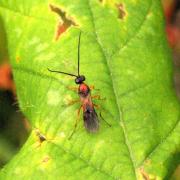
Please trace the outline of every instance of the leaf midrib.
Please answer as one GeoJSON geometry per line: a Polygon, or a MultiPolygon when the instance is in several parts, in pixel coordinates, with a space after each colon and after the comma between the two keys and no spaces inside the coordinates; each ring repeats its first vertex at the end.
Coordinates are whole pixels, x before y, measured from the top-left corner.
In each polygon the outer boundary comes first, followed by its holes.
{"type": "MultiPolygon", "coordinates": [[[[93,26],[94,30],[94,33],[96,37],[96,41],[99,46],[103,56],[104,57],[107,68],[108,69],[111,80],[112,87],[113,91],[113,95],[115,98],[115,103],[118,108],[119,116],[119,121],[123,123],[124,125],[123,119],[121,117],[122,112],[121,111],[119,104],[117,102],[117,96],[114,86],[113,79],[109,64],[108,63],[108,59],[102,46],[98,39],[98,36],[96,32],[96,28],[95,26],[93,13],[91,9],[91,4],[90,6],[89,0],[87,0],[87,3],[89,7],[89,9],[91,16],[93,26]]],[[[130,145],[128,143],[128,137],[127,137],[125,128],[122,127],[124,126],[121,126],[123,130],[124,140],[125,138],[125,143],[129,152],[130,158],[130,160],[132,163],[133,168],[135,176],[136,176],[136,180],[137,178],[135,169],[135,165],[133,161],[133,157],[131,151],[130,145]]]]}
{"type": "MultiPolygon", "coordinates": [[[[100,42],[96,31],[96,27],[94,21],[94,17],[91,6],[89,0],[87,0],[87,4],[88,4],[91,17],[93,26],[94,33],[96,38],[95,39],[98,45],[99,46],[103,56],[104,57],[107,68],[108,69],[112,84],[113,94],[115,98],[115,103],[118,108],[119,116],[119,120],[121,124],[120,124],[123,131],[124,139],[125,139],[125,143],[127,147],[130,156],[130,160],[132,163],[133,168],[136,179],[138,179],[138,175],[136,173],[136,164],[135,159],[133,155],[132,149],[130,143],[128,139],[128,134],[127,136],[126,130],[125,123],[123,119],[123,113],[122,109],[118,103],[117,101],[118,97],[115,89],[112,75],[109,63],[108,62],[108,58],[106,55],[105,51],[102,46],[100,42]]],[[[147,16],[149,12],[151,9],[153,2],[152,4],[152,0],[151,0],[150,4],[145,15],[143,20],[139,27],[137,28],[138,30],[124,43],[120,49],[115,51],[111,56],[112,57],[121,51],[126,47],[127,47],[130,42],[137,36],[141,29],[143,25],[147,18],[147,16]]]]}

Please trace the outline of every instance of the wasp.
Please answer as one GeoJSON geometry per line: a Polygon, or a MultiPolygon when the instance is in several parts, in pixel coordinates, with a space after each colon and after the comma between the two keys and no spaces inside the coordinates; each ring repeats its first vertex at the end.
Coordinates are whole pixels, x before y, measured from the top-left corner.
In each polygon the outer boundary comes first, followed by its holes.
{"type": "MultiPolygon", "coordinates": [[[[91,88],[84,82],[86,79],[84,75],[80,75],[80,48],[81,32],[79,33],[78,46],[78,71],[77,75],[60,71],[52,70],[48,68],[49,71],[51,72],[63,74],[75,77],[75,82],[78,86],[79,84],[78,90],[78,94],[80,99],[81,105],[80,110],[79,108],[78,114],[79,114],[81,107],[83,110],[83,115],[84,125],[87,131],[91,133],[94,133],[98,131],[99,129],[99,121],[98,116],[95,110],[95,104],[93,104],[92,99],[91,92],[91,88]]],[[[75,131],[77,125],[77,121],[74,128],[74,129],[70,137],[70,139],[75,131]]],[[[94,96],[94,98],[98,98],[99,100],[99,96],[94,96]]],[[[100,115],[102,118],[101,114],[100,115]]],[[[108,125],[110,126],[109,123],[108,125]]]]}

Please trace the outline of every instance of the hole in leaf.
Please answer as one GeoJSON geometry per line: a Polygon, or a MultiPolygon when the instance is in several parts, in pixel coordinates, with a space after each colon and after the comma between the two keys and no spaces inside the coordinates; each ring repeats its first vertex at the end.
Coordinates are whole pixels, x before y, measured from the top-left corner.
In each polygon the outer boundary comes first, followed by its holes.
{"type": "Polygon", "coordinates": [[[117,4],[116,3],[117,10],[118,8],[118,18],[120,19],[124,19],[124,18],[126,15],[125,9],[123,4],[121,3],[117,4]]]}
{"type": "Polygon", "coordinates": [[[51,10],[52,11],[59,15],[60,18],[58,22],[56,31],[55,36],[55,40],[57,41],[64,32],[66,32],[67,29],[71,26],[78,26],[75,22],[71,17],[67,16],[67,13],[60,8],[51,4],[49,4],[49,6],[51,10]]]}

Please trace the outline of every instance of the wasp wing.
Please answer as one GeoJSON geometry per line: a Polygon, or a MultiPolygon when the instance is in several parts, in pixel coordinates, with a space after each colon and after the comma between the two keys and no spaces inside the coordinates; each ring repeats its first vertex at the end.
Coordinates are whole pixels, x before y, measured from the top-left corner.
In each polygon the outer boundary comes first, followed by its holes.
{"type": "Polygon", "coordinates": [[[98,131],[99,127],[99,122],[97,114],[94,108],[88,105],[87,105],[84,112],[83,113],[84,125],[88,132],[90,132],[94,133],[98,131]]]}

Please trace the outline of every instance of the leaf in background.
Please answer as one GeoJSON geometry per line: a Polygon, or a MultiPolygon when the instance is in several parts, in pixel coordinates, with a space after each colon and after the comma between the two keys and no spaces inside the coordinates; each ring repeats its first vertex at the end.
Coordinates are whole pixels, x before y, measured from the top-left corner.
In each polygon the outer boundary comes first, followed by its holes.
{"type": "Polygon", "coordinates": [[[172,67],[169,50],[165,37],[160,1],[126,0],[122,1],[78,0],[73,2],[69,0],[50,1],[15,1],[0,0],[0,11],[8,39],[8,48],[16,84],[18,97],[21,108],[24,113],[31,122],[32,132],[27,142],[18,154],[1,172],[0,177],[4,179],[10,179],[13,175],[13,179],[48,179],[86,179],[144,179],[149,177],[162,179],[170,177],[178,163],[179,151],[179,139],[178,134],[180,129],[179,120],[179,104],[174,91],[172,77],[172,67]],[[100,125],[100,131],[96,134],[88,134],[84,128],[82,119],[71,140],[67,139],[73,128],[74,123],[77,117],[76,111],[80,105],[67,106],[69,101],[78,98],[77,94],[67,88],[74,85],[74,79],[58,74],[53,74],[47,71],[47,68],[73,73],[77,73],[77,47],[78,35],[80,30],[82,31],[81,50],[81,61],[80,72],[86,76],[87,84],[94,85],[100,91],[93,91],[92,94],[100,93],[102,97],[106,97],[105,101],[94,101],[102,107],[102,113],[105,120],[112,125],[111,129],[101,120],[100,125]],[[58,9],[56,13],[49,9],[49,4],[58,9]],[[74,23],[67,27],[68,20],[74,23]],[[66,30],[62,31],[63,27],[66,23],[66,30]]]}
{"type": "Polygon", "coordinates": [[[3,24],[1,18],[0,19],[0,65],[7,61],[8,57],[8,52],[6,44],[7,38],[6,40],[6,35],[5,30],[3,26],[3,24]]]}
{"type": "Polygon", "coordinates": [[[8,142],[6,138],[0,135],[0,158],[1,156],[0,162],[0,166],[4,165],[4,163],[8,161],[8,160],[12,158],[15,153],[15,149],[12,145],[12,144],[8,142]]]}

